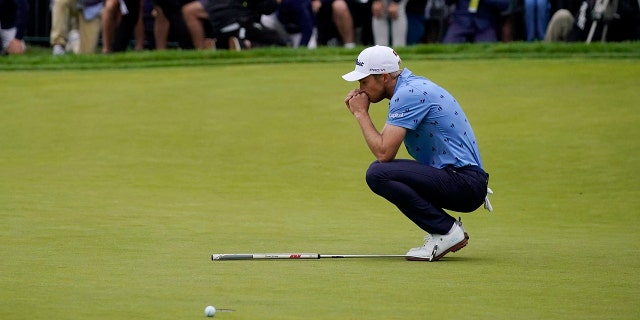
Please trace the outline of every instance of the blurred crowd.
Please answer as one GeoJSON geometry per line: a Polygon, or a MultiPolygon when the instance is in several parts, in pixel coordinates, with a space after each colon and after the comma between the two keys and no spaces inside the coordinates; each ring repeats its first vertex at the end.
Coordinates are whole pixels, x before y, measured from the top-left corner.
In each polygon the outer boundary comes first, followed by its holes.
{"type": "MultiPolygon", "coordinates": [[[[286,46],[311,49],[320,46],[340,46],[351,48],[359,44],[366,45],[376,44],[399,47],[423,43],[457,43],[527,41],[619,41],[640,39],[640,0],[194,0],[50,0],[51,25],[49,38],[53,55],[107,53],[131,50],[162,50],[173,46],[182,49],[205,50],[245,50],[256,47],[275,46],[286,46]]],[[[24,37],[29,15],[29,0],[0,0],[0,34],[3,54],[20,54],[26,51],[24,37]]]]}

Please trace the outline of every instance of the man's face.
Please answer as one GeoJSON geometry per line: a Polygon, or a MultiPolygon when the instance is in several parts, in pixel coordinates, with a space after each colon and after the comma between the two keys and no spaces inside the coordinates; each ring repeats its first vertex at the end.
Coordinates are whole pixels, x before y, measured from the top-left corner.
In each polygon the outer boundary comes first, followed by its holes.
{"type": "Polygon", "coordinates": [[[377,103],[385,98],[384,75],[370,75],[360,80],[359,79],[360,86],[360,90],[365,93],[369,98],[370,103],[377,103]]]}

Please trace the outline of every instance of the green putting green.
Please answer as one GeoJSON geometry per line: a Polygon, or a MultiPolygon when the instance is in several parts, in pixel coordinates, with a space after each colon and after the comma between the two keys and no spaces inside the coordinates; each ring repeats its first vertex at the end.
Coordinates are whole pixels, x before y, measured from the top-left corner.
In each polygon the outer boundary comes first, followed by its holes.
{"type": "MultiPolygon", "coordinates": [[[[352,62],[231,65],[114,70],[0,72],[0,251],[0,319],[198,319],[208,305],[236,311],[215,314],[220,319],[636,319],[640,317],[640,232],[640,187],[638,173],[640,126],[640,64],[634,59],[535,59],[421,60],[404,58],[404,66],[448,89],[460,102],[475,129],[486,170],[490,173],[494,214],[482,210],[460,215],[470,236],[469,246],[434,263],[410,262],[400,259],[343,259],[211,262],[211,253],[316,252],[326,254],[401,254],[421,243],[423,234],[393,206],[368,191],[363,175],[372,158],[342,100],[354,84],[343,81],[339,76],[352,69],[352,62]]],[[[373,118],[380,127],[384,124],[387,103],[372,106],[373,118]]]]}

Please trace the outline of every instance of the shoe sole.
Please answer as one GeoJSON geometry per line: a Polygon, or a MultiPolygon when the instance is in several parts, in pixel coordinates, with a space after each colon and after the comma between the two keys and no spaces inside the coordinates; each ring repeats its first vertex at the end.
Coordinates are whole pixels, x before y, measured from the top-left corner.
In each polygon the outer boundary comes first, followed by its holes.
{"type": "Polygon", "coordinates": [[[406,260],[413,261],[437,261],[448,253],[451,252],[456,252],[466,246],[468,242],[469,237],[467,233],[465,231],[464,235],[464,239],[444,252],[431,259],[430,258],[410,257],[411,256],[406,257],[406,260]]]}

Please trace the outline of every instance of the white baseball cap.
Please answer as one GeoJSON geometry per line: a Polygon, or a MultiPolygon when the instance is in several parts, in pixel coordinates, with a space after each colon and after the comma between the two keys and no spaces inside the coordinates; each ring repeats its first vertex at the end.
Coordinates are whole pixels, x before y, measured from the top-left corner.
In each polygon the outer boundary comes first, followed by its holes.
{"type": "Polygon", "coordinates": [[[364,49],[358,56],[355,63],[355,70],[343,75],[342,78],[348,81],[357,81],[371,74],[382,74],[394,72],[400,70],[400,66],[401,60],[398,54],[392,48],[384,46],[377,45],[364,49]]]}

